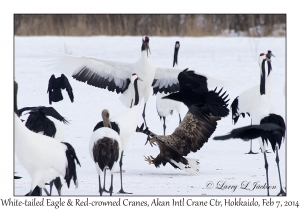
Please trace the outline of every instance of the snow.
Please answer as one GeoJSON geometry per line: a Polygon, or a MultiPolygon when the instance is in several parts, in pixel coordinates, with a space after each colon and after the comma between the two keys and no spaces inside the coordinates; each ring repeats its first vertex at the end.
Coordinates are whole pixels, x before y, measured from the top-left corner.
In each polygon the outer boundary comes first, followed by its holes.
{"type": "MultiPolygon", "coordinates": [[[[266,189],[252,189],[255,183],[263,186],[266,182],[263,154],[246,155],[250,147],[250,143],[239,140],[230,140],[222,142],[212,140],[213,136],[227,134],[231,129],[250,124],[250,118],[240,119],[237,125],[233,125],[230,115],[218,122],[217,129],[210,139],[198,152],[189,154],[188,158],[196,158],[200,160],[200,172],[195,175],[176,169],[169,165],[156,168],[146,162],[144,156],[151,155],[155,158],[158,153],[158,148],[145,145],[146,136],[137,132],[130,141],[124,153],[123,164],[123,187],[126,192],[132,192],[131,196],[149,196],[178,195],[187,196],[206,195],[210,196],[219,195],[233,196],[250,195],[266,195],[266,189]],[[247,189],[240,189],[248,183],[247,189]]],[[[228,90],[231,103],[234,98],[247,89],[259,83],[259,68],[257,59],[259,54],[271,50],[276,57],[272,58],[273,76],[273,90],[271,98],[271,102],[280,110],[280,114],[285,118],[286,100],[283,90],[286,79],[286,42],[285,38],[213,37],[196,38],[192,37],[150,37],[151,60],[158,66],[172,67],[173,52],[175,41],[180,41],[181,47],[179,51],[178,66],[184,68],[196,70],[234,82],[235,86],[228,90]]],[[[60,72],[52,72],[47,65],[52,52],[70,52],[74,55],[82,55],[127,62],[134,62],[140,58],[141,37],[122,36],[68,37],[15,37],[15,80],[19,83],[18,102],[18,109],[29,106],[49,106],[47,91],[48,81],[51,75],[60,76],[60,72]]],[[[77,169],[79,184],[77,190],[72,182],[69,190],[64,183],[61,195],[92,196],[98,196],[98,179],[95,165],[89,155],[89,141],[94,127],[101,119],[101,113],[104,108],[109,109],[112,116],[128,109],[119,100],[120,94],[93,87],[68,77],[74,93],[74,103],[71,103],[66,91],[63,91],[64,100],[51,105],[69,121],[70,125],[59,124],[64,133],[65,141],[69,142],[75,149],[81,164],[77,169]]],[[[155,96],[151,96],[148,102],[146,110],[146,119],[150,130],[158,134],[163,134],[163,123],[157,114],[155,96]]],[[[14,171],[23,179],[14,180],[14,195],[25,195],[30,190],[30,176],[15,157],[14,171]]],[[[270,195],[276,195],[279,191],[279,184],[277,168],[275,160],[275,154],[272,152],[267,154],[269,165],[269,182],[271,186],[276,186],[276,189],[270,189],[270,195]]],[[[279,152],[282,183],[285,191],[286,183],[286,139],[279,152]]],[[[170,134],[178,125],[178,117],[176,113],[166,119],[166,134],[170,134]]],[[[120,180],[119,173],[114,173],[114,191],[113,196],[120,196],[117,192],[120,188],[120,180]]],[[[253,140],[253,152],[259,152],[258,140],[253,140]]],[[[188,109],[182,104],[181,113],[182,119],[188,109]]],[[[143,122],[141,106],[139,124],[143,122]]],[[[107,177],[106,187],[110,185],[110,178],[107,177]]],[[[23,115],[21,119],[26,119],[27,115],[23,115]]],[[[57,195],[55,188],[52,194],[57,195]]],[[[273,151],[269,145],[268,151],[273,151]]]]}

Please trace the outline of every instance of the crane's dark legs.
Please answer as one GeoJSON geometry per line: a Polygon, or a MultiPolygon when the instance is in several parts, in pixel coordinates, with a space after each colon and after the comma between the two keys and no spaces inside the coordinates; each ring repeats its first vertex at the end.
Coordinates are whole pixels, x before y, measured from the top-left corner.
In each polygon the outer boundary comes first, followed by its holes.
{"type": "MultiPolygon", "coordinates": [[[[259,152],[255,153],[253,152],[252,149],[252,138],[250,141],[250,151],[247,153],[244,154],[259,154],[257,153],[259,152]]],[[[252,118],[251,120],[251,126],[252,124],[252,118]]]]}
{"type": "Polygon", "coordinates": [[[122,168],[123,162],[122,164],[123,155],[124,151],[121,152],[121,157],[119,162],[120,170],[120,176],[121,184],[121,188],[119,192],[120,193],[125,193],[123,189],[122,180],[122,168]]]}
{"type": "Polygon", "coordinates": [[[130,108],[132,108],[133,103],[133,99],[132,98],[130,108]]]}
{"type": "Polygon", "coordinates": [[[121,188],[119,192],[118,193],[128,194],[132,194],[133,193],[128,193],[123,190],[122,177],[122,167],[123,163],[122,162],[124,150],[123,152],[122,150],[121,154],[120,163],[119,161],[120,169],[120,174],[121,184],[121,188]]]}
{"type": "Polygon", "coordinates": [[[57,177],[57,178],[53,180],[49,183],[50,187],[50,195],[52,195],[52,191],[53,185],[54,184],[58,192],[58,195],[61,196],[61,190],[62,184],[60,178],[61,177],[57,177]]]}
{"type": "MultiPolygon", "coordinates": [[[[164,134],[165,136],[166,124],[165,126],[165,121],[166,117],[163,117],[163,124],[164,134]]],[[[149,137],[149,136],[148,135],[148,137],[149,137]]]]}
{"type": "Polygon", "coordinates": [[[147,127],[146,121],[145,118],[145,114],[146,102],[144,105],[143,113],[142,114],[145,125],[147,127]]]}
{"type": "MultiPolygon", "coordinates": [[[[51,196],[51,195],[47,190],[46,188],[43,188],[47,196],[51,196]]],[[[40,193],[41,195],[43,194],[41,193],[40,193]]],[[[40,190],[41,192],[41,187],[40,190]]]]}
{"type": "Polygon", "coordinates": [[[265,166],[266,172],[267,186],[267,194],[269,197],[269,184],[268,169],[268,164],[266,154],[266,152],[263,152],[264,156],[265,166]]]}
{"type": "Polygon", "coordinates": [[[110,196],[112,196],[113,186],[113,174],[111,174],[111,185],[109,190],[110,194],[110,196]]]}
{"type": "Polygon", "coordinates": [[[52,182],[51,180],[49,184],[50,188],[50,195],[52,195],[52,190],[54,182],[54,180],[52,180],[52,182]]]}
{"type": "Polygon", "coordinates": [[[99,191],[101,197],[103,193],[101,186],[101,183],[100,174],[98,178],[99,184],[99,191]]]}
{"type": "Polygon", "coordinates": [[[105,189],[106,173],[106,167],[104,170],[104,179],[103,190],[102,188],[103,192],[109,192],[109,191],[105,189]]]}
{"type": "MultiPolygon", "coordinates": [[[[144,105],[143,113],[142,114],[144,121],[146,128],[147,126],[145,118],[145,114],[146,102],[144,105]]],[[[146,143],[147,142],[151,139],[150,138],[148,135],[147,139],[146,143]]]]}
{"type": "Polygon", "coordinates": [[[280,192],[276,195],[281,196],[279,195],[283,196],[286,196],[286,194],[283,189],[282,186],[280,171],[279,164],[278,148],[276,145],[276,158],[275,160],[277,164],[279,178],[280,184],[280,192]]]}
{"type": "Polygon", "coordinates": [[[253,152],[252,149],[252,138],[250,141],[250,151],[247,153],[244,154],[259,154],[257,153],[259,152],[255,153],[253,152]]]}

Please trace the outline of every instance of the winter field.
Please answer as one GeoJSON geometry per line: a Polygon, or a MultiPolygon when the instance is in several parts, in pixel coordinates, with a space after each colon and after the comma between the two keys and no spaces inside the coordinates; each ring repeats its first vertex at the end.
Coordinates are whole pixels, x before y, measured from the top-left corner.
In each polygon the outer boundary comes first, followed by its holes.
{"type": "MultiPolygon", "coordinates": [[[[260,153],[255,155],[247,155],[251,144],[240,140],[214,141],[213,136],[226,134],[234,128],[251,124],[251,118],[247,117],[239,120],[237,124],[233,125],[230,112],[229,116],[218,121],[217,129],[206,144],[197,153],[190,153],[188,157],[200,159],[200,170],[198,174],[192,175],[168,165],[156,168],[145,161],[144,156],[157,156],[159,149],[145,144],[146,138],[145,134],[136,133],[129,143],[124,153],[123,164],[123,186],[125,191],[133,193],[125,196],[255,196],[267,195],[267,191],[264,187],[266,180],[263,155],[259,151],[259,145],[257,140],[253,140],[253,151],[260,153]]],[[[233,84],[227,89],[230,99],[229,107],[234,98],[244,91],[253,86],[259,84],[259,68],[257,59],[259,54],[271,50],[276,57],[272,57],[273,77],[273,85],[271,101],[278,109],[280,114],[286,119],[286,99],[285,95],[286,75],[286,38],[210,37],[199,38],[177,37],[150,37],[150,58],[156,66],[171,67],[175,41],[180,41],[181,46],[179,52],[178,67],[187,68],[228,80],[233,84]]],[[[140,52],[142,37],[117,36],[113,37],[101,36],[97,37],[15,37],[15,71],[14,76],[19,85],[18,100],[18,108],[34,106],[49,106],[47,90],[49,78],[53,74],[60,77],[60,72],[50,71],[46,61],[51,57],[51,52],[66,52],[76,55],[90,56],[125,62],[136,62],[140,57],[140,52]]],[[[69,126],[57,121],[64,133],[65,140],[73,145],[81,164],[77,169],[79,186],[76,190],[73,181],[69,189],[64,183],[62,190],[62,196],[98,196],[98,180],[96,170],[88,151],[89,141],[94,127],[101,119],[101,112],[104,108],[108,108],[112,116],[128,109],[119,100],[120,94],[93,87],[68,77],[74,93],[74,103],[71,102],[65,90],[62,91],[65,100],[51,104],[57,111],[69,121],[69,126]]],[[[14,160],[14,170],[22,179],[14,180],[14,195],[25,195],[30,189],[30,178],[27,172],[19,163],[15,156],[11,156],[14,160]]],[[[163,134],[163,127],[156,110],[156,96],[151,96],[146,109],[146,118],[149,129],[157,134],[163,134]]],[[[267,154],[269,165],[269,171],[270,195],[276,195],[279,191],[279,182],[275,154],[272,152],[267,154]]],[[[286,161],[286,138],[279,152],[282,181],[285,192],[288,186],[293,185],[292,181],[287,182],[287,167],[290,163],[286,161]]],[[[178,114],[174,111],[173,116],[168,116],[166,122],[167,128],[166,133],[170,135],[178,125],[179,121],[178,114]]],[[[113,196],[124,196],[116,193],[120,190],[120,177],[118,172],[114,174],[114,191],[113,196]]],[[[186,107],[182,104],[181,113],[182,119],[187,111],[186,107]]],[[[141,106],[139,125],[143,123],[141,106]]],[[[110,179],[107,175],[106,187],[110,185],[110,179]]],[[[55,188],[52,195],[58,195],[55,188]]],[[[23,115],[21,119],[26,119],[28,115],[23,115]]],[[[268,151],[273,151],[269,145],[268,151]]]]}

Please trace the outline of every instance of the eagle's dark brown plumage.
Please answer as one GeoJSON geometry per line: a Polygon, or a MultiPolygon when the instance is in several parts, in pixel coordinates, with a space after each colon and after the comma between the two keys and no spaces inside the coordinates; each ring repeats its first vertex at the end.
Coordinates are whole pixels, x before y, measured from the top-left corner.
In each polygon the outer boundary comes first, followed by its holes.
{"type": "Polygon", "coordinates": [[[205,121],[201,121],[199,120],[189,112],[188,112],[179,127],[176,128],[174,132],[170,135],[166,136],[152,134],[151,136],[153,137],[150,141],[157,143],[160,150],[159,155],[155,158],[152,159],[152,163],[157,167],[161,164],[165,165],[168,161],[174,168],[180,168],[170,160],[172,159],[178,163],[179,161],[185,165],[189,165],[188,160],[182,156],[187,156],[191,152],[197,152],[208,140],[211,135],[215,130],[217,125],[217,120],[220,120],[222,118],[211,116],[210,119],[210,124],[205,121]]]}
{"type": "Polygon", "coordinates": [[[198,160],[194,159],[184,158],[191,152],[197,152],[206,143],[217,127],[217,121],[229,114],[229,109],[227,108],[229,99],[227,99],[228,95],[224,91],[222,94],[222,89],[217,92],[216,89],[212,91],[208,91],[207,86],[206,79],[202,76],[194,73],[194,71],[189,71],[186,69],[180,73],[178,77],[181,88],[179,92],[171,94],[167,98],[183,102],[188,106],[189,110],[181,123],[174,131],[171,135],[164,136],[162,135],[157,135],[148,130],[148,128],[143,129],[143,125],[137,128],[137,132],[145,133],[151,137],[150,143],[156,142],[160,151],[156,158],[150,156],[146,158],[146,162],[153,163],[157,168],[162,164],[170,163],[175,168],[179,168],[194,174],[198,170],[197,168],[198,160]]]}
{"type": "Polygon", "coordinates": [[[193,169],[189,162],[187,158],[182,156],[187,156],[191,152],[196,152],[202,148],[202,147],[208,140],[217,127],[217,121],[221,119],[220,117],[210,116],[209,119],[209,123],[207,123],[207,120],[198,120],[195,116],[188,112],[179,126],[175,130],[171,135],[164,136],[162,135],[157,135],[146,129],[140,131],[151,136],[150,143],[156,142],[159,148],[160,152],[156,158],[150,157],[146,158],[149,163],[153,163],[157,168],[162,164],[165,166],[168,162],[175,168],[180,168],[184,170],[188,169],[187,170],[191,173],[195,173],[197,171],[197,167],[193,169]],[[185,168],[182,168],[175,163],[183,163],[185,168]]]}

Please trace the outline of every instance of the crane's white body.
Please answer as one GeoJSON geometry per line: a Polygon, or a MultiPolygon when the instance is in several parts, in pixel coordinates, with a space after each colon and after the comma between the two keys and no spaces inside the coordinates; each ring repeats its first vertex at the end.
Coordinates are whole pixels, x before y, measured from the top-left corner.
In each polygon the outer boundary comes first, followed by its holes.
{"type": "MultiPolygon", "coordinates": [[[[117,132],[110,128],[104,127],[102,127],[93,132],[90,138],[89,149],[90,155],[93,161],[94,161],[93,152],[93,148],[95,143],[100,140],[100,142],[102,138],[105,137],[111,138],[118,142],[119,146],[119,160],[121,156],[122,146],[122,145],[120,137],[117,132]]],[[[96,172],[97,170],[98,175],[100,175],[101,171],[101,170],[97,162],[95,162],[96,172]]],[[[115,169],[115,167],[118,161],[115,161],[115,162],[110,172],[113,173],[115,169]]]]}
{"type": "MultiPolygon", "coordinates": [[[[169,95],[169,94],[162,92],[163,93],[158,92],[157,94],[156,101],[156,106],[158,114],[161,117],[166,117],[170,114],[172,110],[176,110],[178,114],[180,114],[180,110],[181,102],[176,101],[174,100],[166,99],[162,99],[162,97],[169,95]]],[[[174,64],[177,68],[178,51],[179,52],[180,45],[179,41],[176,41],[175,44],[174,52],[173,65],[174,68],[174,64]]]]}
{"type": "Polygon", "coordinates": [[[61,142],[64,141],[65,138],[64,135],[63,131],[58,124],[58,123],[55,122],[55,121],[51,121],[55,124],[56,130],[56,132],[54,138],[59,141],[61,142]]]}
{"type": "MultiPolygon", "coordinates": [[[[252,87],[242,93],[238,96],[238,115],[242,113],[249,113],[251,117],[252,115],[258,105],[258,104],[260,97],[260,84],[257,85],[252,87]]],[[[272,91],[272,85],[273,75],[272,70],[268,76],[268,73],[266,72],[267,77],[266,82],[266,95],[268,99],[269,100],[270,100],[272,91]]],[[[260,69],[261,69],[262,62],[265,57],[266,56],[259,56],[258,61],[260,69]]]]}
{"type": "Polygon", "coordinates": [[[164,117],[168,117],[166,116],[170,115],[171,110],[176,110],[177,113],[180,114],[181,106],[181,102],[180,102],[173,100],[167,99],[163,99],[161,98],[170,94],[161,93],[157,93],[156,105],[159,116],[164,117]]]}
{"type": "Polygon", "coordinates": [[[139,106],[137,105],[120,114],[114,116],[109,120],[112,122],[114,122],[118,124],[120,131],[120,136],[122,143],[122,147],[124,151],[127,146],[128,142],[132,137],[135,133],[137,125],[138,127],[139,106]]]}
{"type": "Polygon", "coordinates": [[[29,130],[25,126],[21,121],[15,113],[15,152],[16,156],[21,164],[27,171],[32,179],[31,184],[31,190],[38,186],[45,189],[45,183],[51,181],[60,175],[65,176],[66,168],[68,164],[66,154],[67,146],[54,139],[50,137],[38,134],[29,130]]]}
{"type": "MultiPolygon", "coordinates": [[[[265,94],[262,95],[260,91],[260,84],[258,87],[256,91],[258,92],[258,97],[252,98],[252,100],[257,101],[256,104],[252,105],[250,114],[252,118],[252,124],[257,125],[259,125],[261,120],[265,117],[266,117],[271,113],[275,113],[272,111],[277,111],[277,110],[270,102],[271,82],[272,84],[272,74],[271,72],[268,76],[268,70],[264,67],[265,75],[266,75],[265,80],[265,94]]],[[[262,61],[266,58],[265,54],[264,56],[259,56],[260,68],[261,74],[263,74],[262,61]]],[[[266,151],[266,147],[263,143],[262,139],[260,137],[259,139],[259,143],[263,153],[266,151]]]]}
{"type": "MultiPolygon", "coordinates": [[[[138,81],[138,86],[139,98],[140,100],[144,99],[144,101],[146,104],[152,92],[152,88],[151,86],[154,79],[156,69],[151,60],[147,56],[147,52],[142,50],[141,57],[136,63],[132,64],[133,70],[132,72],[136,73],[142,80],[143,81],[138,81]]],[[[134,102],[134,89],[132,88],[128,88],[120,97],[121,102],[129,108],[131,107],[131,103],[132,99],[134,102]]]]}
{"type": "MultiPolygon", "coordinates": [[[[269,115],[270,111],[269,100],[266,95],[261,95],[258,101],[257,105],[254,109],[252,115],[252,124],[255,125],[259,125],[262,118],[263,118],[269,115]]],[[[262,150],[262,152],[264,152],[266,151],[266,147],[263,143],[262,139],[260,137],[259,139],[259,143],[262,150]]]]}

